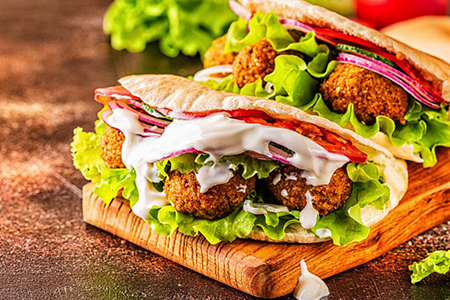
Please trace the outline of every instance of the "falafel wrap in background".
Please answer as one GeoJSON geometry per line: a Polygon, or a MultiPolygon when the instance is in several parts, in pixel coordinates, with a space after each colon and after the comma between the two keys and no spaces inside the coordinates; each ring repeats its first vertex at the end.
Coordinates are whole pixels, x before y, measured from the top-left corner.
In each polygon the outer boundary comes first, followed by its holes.
{"type": "Polygon", "coordinates": [[[319,115],[378,143],[391,151],[396,157],[421,163],[426,167],[434,166],[437,161],[435,150],[437,146],[450,147],[450,123],[448,119],[450,95],[450,64],[398,42],[373,29],[364,26],[323,8],[298,0],[243,0],[244,6],[232,0],[229,6],[241,17],[231,25],[227,34],[215,40],[205,54],[204,69],[195,74],[194,80],[217,90],[260,97],[294,106],[311,114],[319,115]]]}
{"type": "Polygon", "coordinates": [[[324,118],[307,114],[295,107],[266,99],[216,91],[194,81],[172,75],[141,75],[125,77],[119,80],[122,86],[96,89],[96,100],[105,105],[96,122],[95,132],[85,132],[80,128],[75,129],[72,151],[75,166],[89,180],[95,184],[95,192],[107,205],[118,195],[128,200],[134,214],[143,219],[160,235],[169,235],[177,230],[186,235],[202,234],[211,244],[243,237],[274,242],[311,243],[332,239],[335,244],[342,245],[365,239],[369,232],[369,227],[381,220],[395,207],[406,192],[408,175],[405,162],[394,158],[388,150],[324,118]]]}

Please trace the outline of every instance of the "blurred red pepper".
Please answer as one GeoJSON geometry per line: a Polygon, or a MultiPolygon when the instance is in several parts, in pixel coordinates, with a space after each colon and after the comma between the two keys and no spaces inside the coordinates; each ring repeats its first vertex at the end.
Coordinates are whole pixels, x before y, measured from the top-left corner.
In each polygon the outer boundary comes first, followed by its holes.
{"type": "Polygon", "coordinates": [[[401,21],[425,15],[445,15],[447,12],[449,0],[356,0],[356,11],[357,17],[363,21],[374,24],[378,28],[382,28],[391,24],[401,21]]]}

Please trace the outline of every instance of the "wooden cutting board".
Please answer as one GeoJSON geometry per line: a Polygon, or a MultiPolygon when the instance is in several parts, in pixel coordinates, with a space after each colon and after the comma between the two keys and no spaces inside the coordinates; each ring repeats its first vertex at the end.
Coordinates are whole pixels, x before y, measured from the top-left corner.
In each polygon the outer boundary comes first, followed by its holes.
{"type": "Polygon", "coordinates": [[[150,226],[132,213],[127,201],[117,197],[108,207],[93,193],[93,184],[88,184],[83,187],[83,213],[84,221],[200,273],[254,296],[265,298],[275,298],[291,293],[295,287],[300,274],[300,261],[304,258],[310,271],[323,279],[365,263],[377,257],[430,228],[450,219],[450,151],[444,149],[438,152],[439,162],[434,168],[424,169],[420,165],[412,163],[408,165],[410,174],[409,189],[401,203],[382,221],[373,227],[369,236],[365,241],[351,244],[345,247],[335,246],[330,242],[306,245],[278,244],[248,240],[237,240],[232,243],[225,242],[215,245],[209,244],[203,236],[187,237],[177,232],[171,237],[164,237],[151,231],[150,226]]]}

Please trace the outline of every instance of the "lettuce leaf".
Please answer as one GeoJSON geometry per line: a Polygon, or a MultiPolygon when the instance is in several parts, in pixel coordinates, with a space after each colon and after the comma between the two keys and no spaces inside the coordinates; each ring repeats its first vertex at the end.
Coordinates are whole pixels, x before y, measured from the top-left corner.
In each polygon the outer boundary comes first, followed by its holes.
{"type": "Polygon", "coordinates": [[[99,144],[100,138],[106,128],[106,124],[100,120],[96,120],[95,133],[92,132],[88,133],[79,128],[74,129],[74,139],[71,145],[71,149],[74,165],[83,175],[87,180],[91,180],[95,185],[94,193],[100,197],[108,205],[121,190],[124,198],[129,200],[132,207],[137,201],[139,197],[137,188],[135,182],[136,175],[134,170],[125,168],[117,169],[111,169],[106,167],[100,156],[100,148],[99,144]]]}
{"type": "Polygon", "coordinates": [[[320,229],[328,229],[331,233],[334,244],[344,246],[352,242],[364,240],[369,235],[369,227],[365,226],[361,219],[360,209],[370,204],[379,209],[383,209],[384,204],[389,200],[390,192],[389,187],[382,185],[384,179],[382,170],[376,165],[372,163],[363,164],[349,163],[347,166],[347,172],[349,177],[353,182],[353,186],[352,193],[343,206],[327,215],[320,218],[312,230],[315,234],[320,229]]]}
{"type": "Polygon", "coordinates": [[[442,251],[436,251],[428,255],[429,256],[421,261],[416,262],[409,266],[409,270],[413,272],[411,275],[411,282],[414,284],[421,281],[432,273],[435,272],[439,274],[445,274],[449,272],[450,268],[450,250],[446,251],[440,250],[442,251]]]}
{"type": "Polygon", "coordinates": [[[100,170],[101,174],[101,178],[99,182],[95,186],[94,193],[100,197],[107,205],[118,195],[119,191],[122,191],[122,197],[126,199],[130,200],[130,204],[131,208],[139,199],[139,195],[135,181],[136,177],[136,173],[134,169],[121,168],[117,169],[111,169],[103,166],[100,170]]]}
{"type": "MultiPolygon", "coordinates": [[[[163,179],[168,176],[167,172],[176,170],[182,173],[188,173],[193,172],[198,173],[199,169],[204,165],[212,165],[213,161],[208,161],[208,155],[202,154],[187,153],[160,161],[155,164],[160,174],[159,178],[163,179]]],[[[260,179],[269,177],[270,173],[274,170],[278,168],[278,164],[276,162],[268,160],[257,160],[241,153],[240,155],[226,156],[219,159],[219,163],[229,162],[232,166],[232,169],[235,170],[241,167],[243,171],[241,176],[247,179],[256,176],[260,179]]]]}
{"type": "MultiPolygon", "coordinates": [[[[179,213],[170,205],[162,207],[153,207],[150,211],[150,217],[147,221],[155,231],[162,235],[170,235],[177,229],[184,234],[189,235],[196,235],[200,233],[212,244],[216,244],[223,241],[231,242],[237,238],[244,238],[249,235],[255,226],[262,228],[265,233],[271,238],[278,240],[284,237],[286,227],[294,223],[299,223],[299,211],[272,213],[270,212],[264,215],[255,215],[244,211],[241,205],[225,218],[214,220],[209,220],[197,218],[179,213]]],[[[246,196],[246,200],[252,198],[246,196]]]]}
{"type": "Polygon", "coordinates": [[[129,0],[115,0],[110,6],[105,14],[103,26],[105,33],[110,34],[112,47],[117,50],[127,49],[132,52],[142,52],[148,43],[158,41],[162,53],[170,57],[175,57],[181,52],[186,55],[194,56],[199,52],[202,56],[215,38],[224,34],[229,26],[238,17],[229,9],[227,0],[129,0]]]}
{"type": "Polygon", "coordinates": [[[255,44],[258,41],[265,38],[271,43],[275,50],[280,52],[290,50],[298,51],[310,57],[314,57],[321,51],[329,48],[325,45],[319,46],[316,41],[314,32],[310,32],[304,36],[300,37],[299,41],[295,41],[289,32],[280,22],[276,14],[272,12],[265,15],[262,11],[257,11],[249,22],[241,18],[231,24],[227,37],[227,41],[225,47],[225,52],[240,52],[244,47],[255,44]]]}

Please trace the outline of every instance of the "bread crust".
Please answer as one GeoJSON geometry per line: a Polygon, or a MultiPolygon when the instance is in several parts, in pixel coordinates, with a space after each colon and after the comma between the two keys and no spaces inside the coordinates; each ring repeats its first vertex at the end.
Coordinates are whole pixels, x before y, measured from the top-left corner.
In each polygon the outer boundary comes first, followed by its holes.
{"type": "Polygon", "coordinates": [[[328,28],[369,41],[382,48],[402,56],[416,68],[441,94],[444,100],[450,103],[450,65],[444,61],[440,59],[422,52],[396,40],[374,29],[365,26],[324,8],[319,6],[314,5],[301,0],[243,0],[241,3],[253,11],[261,10],[266,13],[270,12],[274,12],[280,17],[294,19],[312,25],[328,28]]]}
{"type": "MultiPolygon", "coordinates": [[[[242,109],[263,111],[274,118],[284,118],[288,117],[315,124],[335,133],[351,142],[359,149],[367,154],[371,160],[385,167],[386,185],[390,186],[391,192],[390,199],[386,206],[385,210],[377,210],[368,205],[361,210],[362,218],[365,224],[372,225],[378,222],[391,210],[395,207],[406,192],[408,176],[407,167],[404,161],[394,158],[388,150],[373,142],[358,135],[352,131],[341,127],[335,123],[316,115],[310,115],[295,107],[274,101],[255,97],[232,94],[213,90],[203,85],[181,77],[172,75],[135,75],[125,77],[119,80],[123,87],[149,105],[158,108],[166,108],[175,112],[192,113],[207,113],[217,111],[242,109]]],[[[274,242],[303,243],[312,243],[324,241],[327,239],[319,239],[310,231],[298,226],[291,226],[283,239],[276,241],[268,238],[260,228],[254,229],[249,238],[274,242]]]]}

